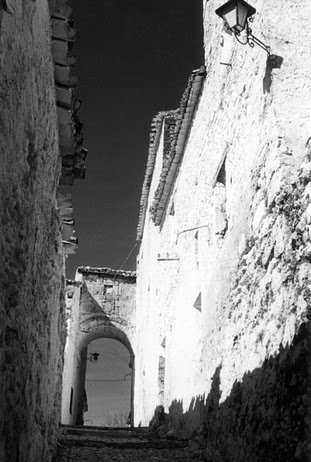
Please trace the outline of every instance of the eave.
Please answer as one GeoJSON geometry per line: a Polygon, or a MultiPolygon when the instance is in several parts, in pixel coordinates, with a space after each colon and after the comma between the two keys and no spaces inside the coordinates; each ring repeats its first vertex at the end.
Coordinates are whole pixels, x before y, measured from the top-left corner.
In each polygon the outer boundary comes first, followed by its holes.
{"type": "Polygon", "coordinates": [[[159,184],[155,192],[151,210],[151,215],[155,225],[160,225],[170,197],[178,172],[183,156],[185,148],[190,132],[195,112],[201,93],[206,74],[206,70],[203,65],[199,70],[193,71],[188,81],[188,84],[181,100],[179,116],[176,125],[170,155],[166,157],[162,170],[159,184]]]}
{"type": "Polygon", "coordinates": [[[151,127],[149,149],[147,164],[141,195],[139,220],[137,230],[137,240],[141,240],[147,211],[150,189],[163,122],[167,118],[174,117],[174,129],[173,133],[168,129],[169,139],[165,145],[164,141],[163,166],[159,183],[154,196],[152,205],[150,210],[152,218],[156,225],[160,224],[170,196],[183,156],[184,151],[191,127],[196,108],[200,97],[206,73],[206,69],[204,65],[201,68],[192,72],[181,100],[180,106],[176,111],[161,112],[154,118],[151,127]],[[169,145],[169,151],[166,150],[169,145]]]}

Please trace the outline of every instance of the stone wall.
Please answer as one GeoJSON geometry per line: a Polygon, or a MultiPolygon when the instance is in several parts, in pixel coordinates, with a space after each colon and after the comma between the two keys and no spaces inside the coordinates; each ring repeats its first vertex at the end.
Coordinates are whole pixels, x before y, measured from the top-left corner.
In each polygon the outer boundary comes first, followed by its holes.
{"type": "Polygon", "coordinates": [[[60,230],[60,220],[56,202],[56,190],[60,174],[57,119],[50,35],[50,18],[47,1],[34,2],[30,0],[20,1],[1,2],[0,13],[0,157],[0,208],[1,212],[0,253],[0,294],[0,340],[0,457],[1,461],[49,461],[55,445],[56,432],[60,418],[60,403],[62,356],[64,341],[64,319],[63,260],[60,230]]]}
{"type": "Polygon", "coordinates": [[[153,193],[161,180],[163,152],[160,142],[147,206],[139,258],[137,288],[137,326],[140,357],[135,368],[140,381],[136,389],[136,424],[148,425],[156,406],[162,403],[169,416],[161,431],[194,437],[208,460],[301,460],[307,450],[303,443],[308,404],[308,383],[307,370],[309,297],[311,278],[310,241],[310,100],[311,80],[307,72],[311,64],[308,49],[311,31],[305,21],[305,11],[311,12],[309,2],[270,1],[268,6],[259,0],[251,3],[258,11],[252,26],[254,34],[271,46],[273,56],[269,58],[264,49],[243,47],[222,30],[222,22],[214,13],[221,1],[204,2],[204,31],[206,78],[187,142],[175,176],[167,179],[170,191],[160,224],[156,226],[150,208],[153,203],[153,193]],[[165,358],[164,398],[159,385],[159,358],[165,358]]]}
{"type": "MultiPolygon", "coordinates": [[[[84,423],[83,411],[87,354],[88,344],[97,338],[111,338],[121,342],[128,350],[131,356],[130,368],[134,368],[134,359],[136,352],[136,328],[135,324],[136,314],[136,273],[128,271],[118,271],[107,268],[78,267],[75,281],[68,281],[67,288],[67,336],[65,352],[65,360],[63,378],[62,403],[62,423],[74,425],[84,423]]],[[[132,390],[131,406],[133,407],[133,381],[132,390]]]]}

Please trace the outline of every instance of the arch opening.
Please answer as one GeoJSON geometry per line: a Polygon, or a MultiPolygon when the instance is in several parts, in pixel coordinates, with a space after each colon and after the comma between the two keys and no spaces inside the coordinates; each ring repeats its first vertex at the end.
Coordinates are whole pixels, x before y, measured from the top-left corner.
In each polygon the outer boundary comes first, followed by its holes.
{"type": "Polygon", "coordinates": [[[92,325],[92,319],[80,331],[73,344],[68,350],[65,360],[62,400],[62,424],[109,427],[133,426],[134,418],[134,378],[135,370],[134,353],[127,335],[120,329],[113,325],[92,325]]]}
{"type": "Polygon", "coordinates": [[[85,385],[84,420],[84,425],[111,427],[125,427],[131,424],[130,416],[131,410],[131,384],[133,370],[129,367],[131,364],[131,355],[129,351],[120,341],[110,338],[99,338],[89,343],[87,353],[87,359],[85,385]]]}

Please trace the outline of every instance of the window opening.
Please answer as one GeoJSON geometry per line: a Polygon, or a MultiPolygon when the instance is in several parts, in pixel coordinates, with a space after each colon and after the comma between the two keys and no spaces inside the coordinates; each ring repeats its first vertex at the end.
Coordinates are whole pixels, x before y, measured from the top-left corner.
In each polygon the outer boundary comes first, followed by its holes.
{"type": "Polygon", "coordinates": [[[114,294],[114,290],[113,285],[107,285],[105,284],[103,289],[103,293],[106,300],[109,301],[111,300],[114,294]]]}
{"type": "Polygon", "coordinates": [[[70,414],[72,414],[72,410],[73,398],[73,388],[71,387],[70,401],[69,410],[70,414]]]}

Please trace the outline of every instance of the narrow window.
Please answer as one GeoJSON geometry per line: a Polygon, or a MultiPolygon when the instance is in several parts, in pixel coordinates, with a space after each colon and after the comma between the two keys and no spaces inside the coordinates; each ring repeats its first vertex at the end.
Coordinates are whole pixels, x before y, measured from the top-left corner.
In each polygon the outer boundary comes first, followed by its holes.
{"type": "Polygon", "coordinates": [[[72,414],[72,410],[73,398],[73,388],[71,387],[70,403],[69,410],[70,414],[72,414]]]}
{"type": "Polygon", "coordinates": [[[105,283],[104,288],[104,294],[111,294],[113,291],[113,285],[106,285],[105,283]]]}
{"type": "Polygon", "coordinates": [[[226,186],[226,157],[225,157],[219,171],[217,175],[216,182],[216,184],[219,183],[225,186],[226,186]]]}

